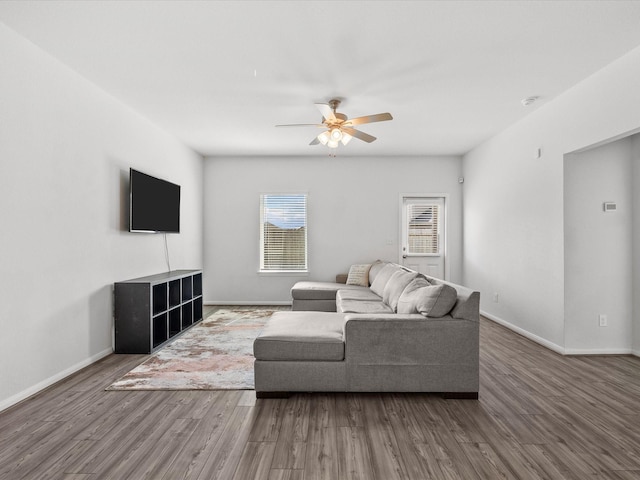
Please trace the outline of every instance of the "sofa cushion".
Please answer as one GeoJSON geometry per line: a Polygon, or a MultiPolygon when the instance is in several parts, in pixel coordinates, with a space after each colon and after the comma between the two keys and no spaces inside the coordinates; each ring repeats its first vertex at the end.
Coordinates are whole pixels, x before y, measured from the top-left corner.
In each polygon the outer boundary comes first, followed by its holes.
{"type": "Polygon", "coordinates": [[[384,288],[391,277],[394,273],[401,270],[399,266],[395,264],[388,263],[382,267],[382,268],[377,274],[370,287],[372,291],[377,294],[381,297],[383,297],[384,288]]]}
{"type": "Polygon", "coordinates": [[[368,288],[364,289],[342,289],[338,290],[336,297],[336,302],[347,300],[358,300],[375,301],[382,302],[382,298],[376,294],[368,288]]]}
{"type": "Polygon", "coordinates": [[[371,267],[371,264],[357,264],[351,266],[348,275],[346,283],[348,285],[357,285],[365,287],[369,287],[369,271],[371,267]]]}
{"type": "Polygon", "coordinates": [[[362,300],[343,300],[336,303],[337,311],[343,313],[366,313],[370,314],[379,313],[394,313],[390,306],[379,300],[378,301],[362,300]]]}
{"type": "Polygon", "coordinates": [[[331,282],[324,282],[302,281],[296,283],[291,290],[292,299],[307,300],[335,300],[338,289],[361,289],[366,287],[360,287],[360,286],[340,284],[331,282]]]}
{"type": "Polygon", "coordinates": [[[343,315],[338,313],[318,312],[299,312],[285,311],[283,312],[275,312],[268,321],[264,328],[253,344],[254,355],[257,360],[290,361],[342,361],[344,357],[344,350],[343,333],[345,320],[343,315]]]}
{"type": "Polygon", "coordinates": [[[400,270],[393,273],[393,274],[385,286],[383,292],[383,300],[394,312],[397,310],[398,300],[405,289],[416,277],[419,273],[415,272],[409,272],[400,270]]]}
{"type": "Polygon", "coordinates": [[[420,313],[425,316],[430,317],[442,317],[448,314],[452,309],[456,303],[457,295],[455,288],[445,284],[425,286],[413,289],[407,289],[400,297],[398,302],[397,311],[400,314],[420,313]]]}

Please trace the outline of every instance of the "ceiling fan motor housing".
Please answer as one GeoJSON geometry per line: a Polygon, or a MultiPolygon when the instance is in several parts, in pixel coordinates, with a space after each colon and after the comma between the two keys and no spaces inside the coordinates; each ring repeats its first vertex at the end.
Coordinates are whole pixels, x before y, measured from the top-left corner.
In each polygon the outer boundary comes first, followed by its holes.
{"type": "Polygon", "coordinates": [[[347,120],[348,117],[344,114],[340,113],[335,113],[334,111],[334,115],[339,122],[336,123],[342,123],[347,120]]]}

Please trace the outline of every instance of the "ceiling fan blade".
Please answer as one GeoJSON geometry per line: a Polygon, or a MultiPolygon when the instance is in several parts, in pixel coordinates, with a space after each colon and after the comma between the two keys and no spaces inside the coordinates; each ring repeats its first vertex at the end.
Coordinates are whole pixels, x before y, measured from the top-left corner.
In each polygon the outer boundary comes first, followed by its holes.
{"type": "Polygon", "coordinates": [[[384,121],[392,120],[393,118],[390,113],[380,113],[378,114],[358,117],[347,120],[344,124],[346,126],[354,126],[369,123],[384,121]]]}
{"type": "Polygon", "coordinates": [[[311,145],[316,145],[320,143],[319,139],[316,137],[308,144],[311,145]]]}
{"type": "Polygon", "coordinates": [[[346,127],[341,127],[341,130],[346,133],[354,137],[364,141],[368,143],[370,143],[376,140],[376,137],[373,136],[352,128],[346,127]]]}
{"type": "Polygon", "coordinates": [[[306,126],[304,127],[310,126],[317,127],[326,128],[326,125],[322,124],[283,124],[281,125],[274,125],[277,127],[295,127],[306,126]]]}
{"type": "Polygon", "coordinates": [[[332,109],[328,104],[316,103],[315,105],[321,113],[323,117],[327,120],[331,121],[335,121],[337,119],[336,118],[332,109]]]}

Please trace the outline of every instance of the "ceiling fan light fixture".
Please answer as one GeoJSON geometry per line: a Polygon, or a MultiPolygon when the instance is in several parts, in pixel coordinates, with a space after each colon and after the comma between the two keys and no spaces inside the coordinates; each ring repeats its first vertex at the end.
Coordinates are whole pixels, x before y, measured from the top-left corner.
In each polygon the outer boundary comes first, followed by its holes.
{"type": "Polygon", "coordinates": [[[332,139],[327,142],[327,146],[334,149],[338,147],[339,146],[339,142],[335,140],[332,139]]]}
{"type": "Polygon", "coordinates": [[[318,135],[317,138],[320,142],[323,145],[327,145],[328,141],[330,140],[330,136],[328,131],[325,131],[318,135]]]}
{"type": "Polygon", "coordinates": [[[338,128],[333,128],[330,133],[331,139],[337,142],[341,140],[343,136],[343,132],[338,128]]]}
{"type": "Polygon", "coordinates": [[[341,141],[342,144],[346,146],[350,141],[353,137],[349,134],[345,133],[343,133],[341,141]]]}

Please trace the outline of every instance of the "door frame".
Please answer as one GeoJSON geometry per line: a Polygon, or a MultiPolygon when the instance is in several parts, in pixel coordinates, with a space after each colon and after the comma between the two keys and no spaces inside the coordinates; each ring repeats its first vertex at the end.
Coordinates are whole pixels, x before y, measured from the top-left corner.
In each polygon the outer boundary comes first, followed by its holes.
{"type": "Polygon", "coordinates": [[[444,214],[442,218],[444,223],[441,227],[442,229],[443,240],[442,245],[444,269],[444,280],[449,280],[450,276],[450,268],[448,259],[449,227],[448,211],[449,207],[449,194],[445,193],[399,193],[399,204],[398,227],[399,234],[398,239],[398,264],[402,264],[403,258],[403,226],[404,200],[408,198],[429,199],[437,198],[443,200],[444,206],[444,214]]]}

